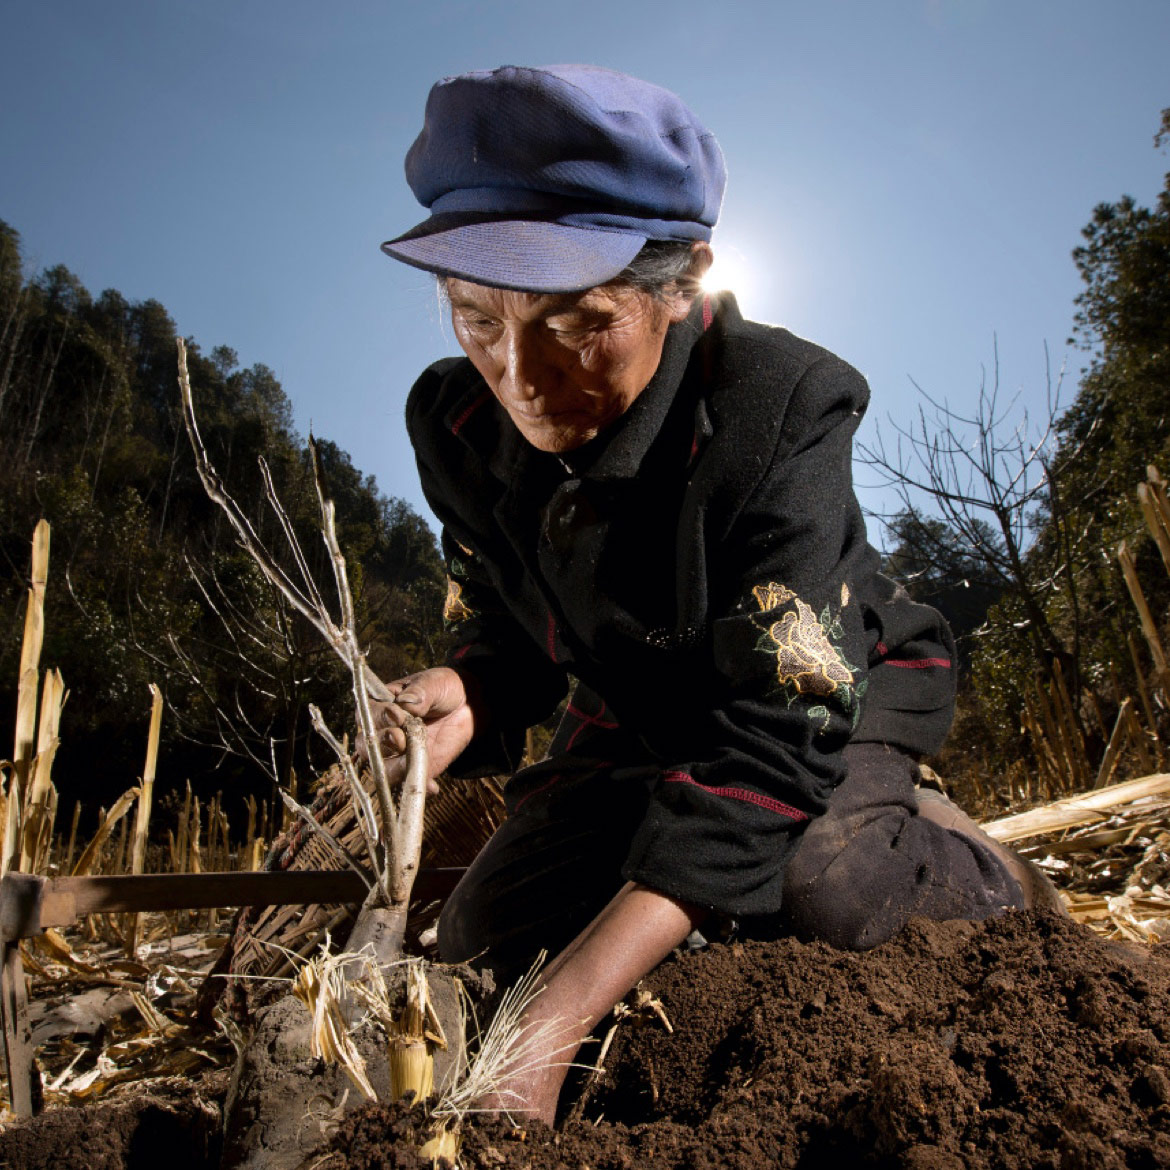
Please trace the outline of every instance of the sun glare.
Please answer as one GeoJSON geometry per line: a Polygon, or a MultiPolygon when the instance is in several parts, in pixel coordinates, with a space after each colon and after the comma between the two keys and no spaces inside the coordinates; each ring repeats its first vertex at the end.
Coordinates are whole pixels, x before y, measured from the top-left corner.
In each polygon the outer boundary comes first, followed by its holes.
{"type": "Polygon", "coordinates": [[[724,246],[715,248],[715,257],[711,267],[701,281],[704,292],[712,293],[726,291],[734,293],[741,302],[749,298],[753,290],[755,283],[749,266],[743,254],[737,249],[724,246]]]}

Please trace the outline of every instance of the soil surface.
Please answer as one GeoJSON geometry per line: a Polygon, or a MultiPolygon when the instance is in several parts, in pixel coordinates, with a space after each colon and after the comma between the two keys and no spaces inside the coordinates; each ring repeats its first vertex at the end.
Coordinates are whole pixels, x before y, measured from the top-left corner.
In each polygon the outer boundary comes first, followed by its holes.
{"type": "MultiPolygon", "coordinates": [[[[522,1167],[532,1170],[721,1170],[725,1168],[870,1166],[936,1170],[979,1168],[1070,1170],[1170,1167],[1170,945],[1147,948],[1103,941],[1087,929],[1051,915],[1017,914],[979,924],[914,922],[900,937],[864,955],[789,940],[722,945],[672,958],[645,982],[675,1029],[648,1010],[619,1024],[601,1077],[583,1089],[576,1106],[555,1131],[533,1122],[518,1128],[502,1119],[470,1120],[463,1130],[459,1164],[470,1170],[522,1167]]],[[[0,1167],[156,1167],[160,1151],[177,1168],[175,1131],[183,1111],[171,1109],[165,1149],[149,1151],[148,1133],[98,1162],[91,1156],[102,1135],[102,1109],[111,1110],[109,1128],[127,1133],[123,1102],[53,1113],[0,1135],[0,1167]],[[75,1118],[74,1158],[61,1131],[75,1118]]],[[[421,1166],[415,1150],[430,1135],[419,1110],[368,1107],[345,1117],[338,1132],[303,1162],[320,1170],[370,1170],[421,1166]]],[[[213,1167],[212,1144],[194,1132],[183,1153],[203,1152],[213,1167]]],[[[188,1112],[206,1127],[204,1109],[188,1112]]]]}

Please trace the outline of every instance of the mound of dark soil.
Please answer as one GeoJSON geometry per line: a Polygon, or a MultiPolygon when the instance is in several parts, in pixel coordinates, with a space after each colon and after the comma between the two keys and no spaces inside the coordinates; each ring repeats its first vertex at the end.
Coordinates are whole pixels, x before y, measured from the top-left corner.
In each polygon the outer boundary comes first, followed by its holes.
{"type": "MultiPolygon", "coordinates": [[[[518,1130],[501,1119],[472,1120],[465,1126],[460,1161],[469,1170],[524,1167],[530,1170],[712,1170],[860,1166],[955,1170],[970,1167],[1066,1170],[1170,1167],[1170,946],[1146,949],[1102,941],[1086,929],[1052,916],[1018,914],[980,924],[916,922],[896,940],[861,956],[788,940],[718,946],[669,960],[646,982],[675,1028],[672,1035],[654,1014],[620,1024],[601,1080],[586,1091],[580,1115],[554,1131],[535,1123],[518,1130]]],[[[418,1111],[374,1107],[350,1115],[332,1142],[306,1161],[320,1170],[371,1170],[420,1166],[415,1152],[427,1135],[418,1111]]],[[[59,1156],[57,1167],[90,1166],[84,1145],[101,1125],[94,1110],[50,1114],[85,1116],[85,1136],[78,1131],[77,1161],[59,1156]]],[[[43,1120],[0,1136],[0,1165],[47,1165],[13,1160],[15,1135],[24,1132],[25,1150],[43,1120]]],[[[107,1160],[102,1168],[147,1166],[129,1150],[122,1164],[107,1160]]]]}
{"type": "Polygon", "coordinates": [[[67,1109],[54,1109],[26,1123],[15,1125],[0,1134],[0,1169],[9,1170],[125,1170],[130,1167],[172,1170],[202,1170],[219,1164],[221,1111],[218,1099],[227,1089],[227,1076],[217,1075],[197,1084],[178,1078],[165,1078],[121,1087],[107,1100],[67,1109]]]}
{"type": "MultiPolygon", "coordinates": [[[[1086,929],[1054,917],[1018,914],[980,924],[915,922],[901,937],[865,955],[787,940],[715,947],[667,962],[647,981],[675,1028],[671,1035],[655,1016],[618,1030],[603,1080],[586,1103],[583,1117],[554,1132],[534,1123],[519,1136],[503,1120],[469,1124],[460,1159],[468,1170],[503,1167],[668,1170],[863,1166],[945,1170],[973,1167],[1107,1170],[1170,1166],[1170,946],[1150,950],[1102,941],[1086,929]]],[[[362,1170],[413,1165],[402,1151],[410,1121],[399,1112],[374,1109],[347,1122],[322,1170],[362,1170]]]]}

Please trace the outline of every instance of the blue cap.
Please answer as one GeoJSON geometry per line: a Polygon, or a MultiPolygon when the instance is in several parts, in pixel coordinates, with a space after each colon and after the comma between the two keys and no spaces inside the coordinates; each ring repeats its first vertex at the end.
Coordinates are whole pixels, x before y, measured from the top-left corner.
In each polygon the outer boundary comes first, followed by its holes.
{"type": "Polygon", "coordinates": [[[434,85],[428,98],[423,129],[406,156],[406,179],[419,202],[431,212],[429,219],[381,247],[387,254],[421,269],[491,286],[537,292],[581,291],[615,278],[649,240],[707,241],[718,216],[727,174],[718,143],[674,93],[615,71],[582,64],[540,68],[506,67],[448,78],[434,85]]]}

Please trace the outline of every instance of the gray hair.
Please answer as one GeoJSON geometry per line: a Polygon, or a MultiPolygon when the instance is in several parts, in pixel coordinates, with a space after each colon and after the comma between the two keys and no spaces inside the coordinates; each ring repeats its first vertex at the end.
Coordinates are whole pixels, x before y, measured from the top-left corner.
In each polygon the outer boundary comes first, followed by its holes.
{"type": "Polygon", "coordinates": [[[662,301],[667,301],[677,296],[692,299],[700,290],[700,281],[693,271],[693,249],[690,241],[648,240],[627,267],[615,278],[615,282],[627,285],[662,301]]]}

